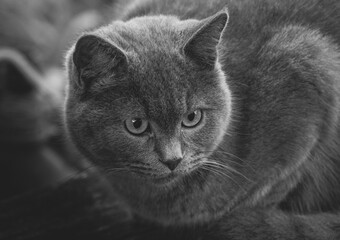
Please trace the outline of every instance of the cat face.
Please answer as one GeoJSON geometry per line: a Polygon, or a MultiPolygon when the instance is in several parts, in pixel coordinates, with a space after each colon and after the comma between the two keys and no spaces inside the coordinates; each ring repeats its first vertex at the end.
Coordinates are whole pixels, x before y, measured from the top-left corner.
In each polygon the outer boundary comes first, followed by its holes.
{"type": "Polygon", "coordinates": [[[68,69],[70,81],[66,110],[66,119],[70,136],[87,156],[112,174],[119,174],[133,178],[142,179],[151,184],[171,184],[199,168],[205,158],[209,156],[222,140],[228,125],[231,108],[230,94],[223,74],[217,61],[217,53],[216,48],[227,20],[227,15],[222,13],[201,21],[180,21],[172,17],[144,17],[124,22],[117,22],[82,37],[71,51],[68,58],[68,69]]]}
{"type": "Polygon", "coordinates": [[[61,92],[57,92],[51,88],[47,78],[45,78],[39,73],[35,69],[20,53],[15,50],[6,48],[0,49],[0,143],[16,143],[39,142],[44,140],[52,135],[57,134],[58,112],[62,97],[61,92]]]}

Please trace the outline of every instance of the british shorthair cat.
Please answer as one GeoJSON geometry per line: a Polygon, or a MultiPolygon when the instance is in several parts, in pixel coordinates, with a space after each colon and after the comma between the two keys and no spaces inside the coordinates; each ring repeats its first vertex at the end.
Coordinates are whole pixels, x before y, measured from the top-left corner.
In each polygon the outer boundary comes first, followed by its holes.
{"type": "Polygon", "coordinates": [[[133,2],[121,10],[119,18],[108,25],[82,35],[68,53],[66,64],[69,80],[65,111],[66,127],[72,140],[84,156],[102,168],[110,180],[114,189],[138,217],[165,226],[192,226],[208,224],[211,228],[209,239],[335,239],[339,237],[340,177],[340,3],[336,0],[212,0],[149,0],[133,2]]]}

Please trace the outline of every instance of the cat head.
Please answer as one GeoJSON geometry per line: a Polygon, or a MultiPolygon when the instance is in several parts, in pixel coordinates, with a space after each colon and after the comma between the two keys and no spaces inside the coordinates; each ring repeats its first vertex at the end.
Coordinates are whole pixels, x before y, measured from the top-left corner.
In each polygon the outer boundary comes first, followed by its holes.
{"type": "Polygon", "coordinates": [[[143,183],[140,187],[170,187],[200,168],[201,164],[216,148],[222,141],[230,121],[231,99],[225,76],[221,69],[217,48],[227,23],[228,14],[224,11],[204,20],[188,20],[182,21],[172,16],[142,17],[133,19],[126,22],[116,22],[92,32],[84,34],[69,52],[66,63],[69,79],[66,107],[66,124],[70,136],[83,154],[117,178],[126,180],[120,186],[129,190],[128,182],[132,179],[143,183]]]}
{"type": "Polygon", "coordinates": [[[57,130],[57,112],[61,102],[62,94],[56,92],[49,87],[47,79],[44,78],[42,74],[37,71],[24,56],[17,51],[9,48],[4,48],[0,50],[0,144],[10,144],[40,142],[51,136],[56,134],[57,130]]]}

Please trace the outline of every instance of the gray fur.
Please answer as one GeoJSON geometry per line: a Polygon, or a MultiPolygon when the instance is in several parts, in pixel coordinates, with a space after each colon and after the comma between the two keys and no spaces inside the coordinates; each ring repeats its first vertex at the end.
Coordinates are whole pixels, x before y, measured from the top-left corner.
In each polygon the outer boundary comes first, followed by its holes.
{"type": "MultiPolygon", "coordinates": [[[[131,4],[120,18],[125,21],[116,21],[84,36],[92,35],[112,45],[101,48],[100,53],[121,49],[127,60],[117,65],[108,65],[109,53],[100,57],[92,71],[103,73],[114,66],[108,73],[93,79],[90,87],[84,90],[75,85],[83,68],[76,67],[71,57],[77,45],[68,53],[67,64],[70,81],[66,110],[66,122],[71,138],[87,157],[111,173],[112,184],[138,215],[165,224],[189,224],[209,222],[214,219],[227,219],[226,223],[235,219],[232,225],[245,220],[233,213],[246,209],[255,209],[253,218],[261,222],[266,212],[275,209],[271,225],[260,229],[267,233],[266,237],[285,236],[274,231],[281,218],[296,219],[296,213],[303,214],[330,212],[336,213],[340,206],[340,114],[340,32],[338,26],[340,19],[340,5],[338,1],[304,0],[269,1],[265,0],[214,1],[170,0],[159,1],[149,0],[131,4]],[[180,177],[172,182],[161,185],[155,184],[153,178],[167,174],[166,168],[160,163],[155,142],[162,141],[166,143],[174,138],[181,140],[184,156],[188,156],[176,170],[180,177]],[[122,126],[124,119],[134,116],[146,118],[156,124],[155,137],[139,138],[129,136],[122,126]],[[178,126],[183,115],[194,106],[207,105],[209,109],[203,125],[188,136],[182,133],[178,126]],[[223,30],[227,22],[223,12],[212,15],[227,5],[230,19],[227,27],[223,30]],[[210,51],[214,41],[217,52],[210,51]],[[209,62],[217,60],[213,67],[209,62]],[[216,42],[216,31],[220,33],[216,42]],[[115,169],[125,169],[122,173],[115,169]],[[223,19],[215,22],[210,19],[223,19]],[[257,209],[264,209],[260,214],[257,209]]],[[[335,230],[327,225],[320,234],[320,239],[333,239],[335,230]]],[[[317,217],[311,219],[295,220],[307,228],[321,221],[317,217]]],[[[293,230],[285,238],[295,239],[301,236],[293,230]]],[[[334,224],[339,217],[331,216],[329,224],[334,224]]],[[[305,233],[301,235],[313,239],[318,236],[305,233]]],[[[241,236],[234,239],[249,239],[241,236]]],[[[263,226],[254,222],[253,226],[263,226]]]]}

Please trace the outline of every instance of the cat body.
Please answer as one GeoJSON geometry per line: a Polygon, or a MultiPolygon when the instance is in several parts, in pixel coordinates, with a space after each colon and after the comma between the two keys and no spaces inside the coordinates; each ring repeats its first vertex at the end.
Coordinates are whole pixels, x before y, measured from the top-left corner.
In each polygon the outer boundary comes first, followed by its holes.
{"type": "Polygon", "coordinates": [[[257,239],[336,239],[340,218],[336,213],[340,206],[340,47],[340,3],[336,1],[299,1],[295,0],[277,1],[256,0],[222,1],[135,1],[123,11],[118,21],[83,35],[69,52],[66,64],[70,80],[66,105],[66,124],[71,138],[84,155],[108,172],[113,186],[138,216],[165,225],[180,225],[213,224],[206,239],[248,239],[253,236],[257,239]],[[145,125],[144,133],[136,131],[145,125]]]}
{"type": "Polygon", "coordinates": [[[58,118],[61,102],[61,92],[57,92],[50,82],[40,74],[32,64],[20,53],[13,49],[3,47],[0,51],[0,142],[1,190],[0,199],[5,199],[17,194],[37,188],[53,184],[74,174],[74,169],[61,158],[59,154],[55,151],[54,146],[50,141],[51,138],[59,136],[61,131],[59,125],[58,118]]]}

